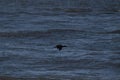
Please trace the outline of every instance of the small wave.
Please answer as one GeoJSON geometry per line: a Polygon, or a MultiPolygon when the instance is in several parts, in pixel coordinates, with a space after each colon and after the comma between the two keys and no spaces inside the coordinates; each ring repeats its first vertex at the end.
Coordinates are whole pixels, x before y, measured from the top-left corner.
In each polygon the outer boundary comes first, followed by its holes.
{"type": "MultiPolygon", "coordinates": [[[[35,37],[40,36],[44,35],[45,37],[45,33],[44,32],[36,31],[19,31],[15,32],[0,32],[0,37],[15,37],[13,38],[18,37],[30,37],[37,36],[35,37]]],[[[46,33],[46,35],[50,35],[48,34],[46,33]]]]}
{"type": "Polygon", "coordinates": [[[0,57],[0,62],[9,60],[11,58],[9,57],[0,57]]]}
{"type": "Polygon", "coordinates": [[[0,15],[15,15],[17,13],[13,12],[0,12],[0,15]]]}
{"type": "MultiPolygon", "coordinates": [[[[27,78],[19,77],[7,76],[0,76],[0,80],[39,80],[36,78],[27,78]]],[[[48,80],[46,78],[42,77],[38,78],[41,80],[48,80]]]]}
{"type": "Polygon", "coordinates": [[[73,13],[74,13],[87,12],[92,12],[92,9],[86,8],[70,8],[68,9],[63,10],[66,12],[73,13]]]}
{"type": "Polygon", "coordinates": [[[106,32],[106,34],[120,34],[120,30],[116,30],[112,31],[106,32]]]}
{"type": "Polygon", "coordinates": [[[24,37],[47,37],[51,35],[65,33],[65,34],[68,33],[73,33],[71,34],[76,33],[80,33],[85,31],[80,30],[66,29],[49,29],[51,30],[43,31],[23,31],[9,32],[0,32],[0,37],[12,37],[16,38],[14,37],[18,38],[21,37],[19,38],[24,37]]]}
{"type": "Polygon", "coordinates": [[[0,12],[0,15],[6,15],[4,16],[8,15],[6,16],[10,15],[9,16],[13,15],[17,15],[18,16],[20,14],[33,15],[39,15],[40,13],[31,12],[23,11],[19,11],[9,12],[5,11],[7,12],[0,12]]]}

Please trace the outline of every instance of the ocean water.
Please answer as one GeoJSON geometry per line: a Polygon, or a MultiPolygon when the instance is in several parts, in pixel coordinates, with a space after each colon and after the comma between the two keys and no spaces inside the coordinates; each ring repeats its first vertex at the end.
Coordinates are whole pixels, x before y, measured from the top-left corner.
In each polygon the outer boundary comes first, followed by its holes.
{"type": "Polygon", "coordinates": [[[120,80],[120,0],[0,0],[0,80],[4,78],[15,80],[17,79],[21,80],[25,79],[26,80],[66,80],[120,80]],[[58,44],[62,44],[68,46],[62,49],[64,50],[59,51],[54,47],[58,44]]]}

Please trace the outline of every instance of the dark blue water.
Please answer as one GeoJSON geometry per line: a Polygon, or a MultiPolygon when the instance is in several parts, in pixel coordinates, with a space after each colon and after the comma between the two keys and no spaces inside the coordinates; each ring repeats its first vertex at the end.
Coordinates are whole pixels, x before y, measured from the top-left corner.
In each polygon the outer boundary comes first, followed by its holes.
{"type": "Polygon", "coordinates": [[[28,79],[26,78],[45,80],[120,80],[120,0],[18,0],[0,0],[0,76],[2,77],[23,78],[28,79]],[[61,51],[59,51],[53,47],[57,44],[61,44],[68,45],[61,51]]]}

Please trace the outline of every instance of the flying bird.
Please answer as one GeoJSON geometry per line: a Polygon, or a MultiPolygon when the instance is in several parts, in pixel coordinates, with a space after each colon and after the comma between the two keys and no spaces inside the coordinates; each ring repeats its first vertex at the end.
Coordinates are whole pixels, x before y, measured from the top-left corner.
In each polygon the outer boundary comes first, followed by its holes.
{"type": "Polygon", "coordinates": [[[57,48],[59,51],[62,50],[63,47],[67,47],[67,46],[59,44],[54,47],[57,48]]]}

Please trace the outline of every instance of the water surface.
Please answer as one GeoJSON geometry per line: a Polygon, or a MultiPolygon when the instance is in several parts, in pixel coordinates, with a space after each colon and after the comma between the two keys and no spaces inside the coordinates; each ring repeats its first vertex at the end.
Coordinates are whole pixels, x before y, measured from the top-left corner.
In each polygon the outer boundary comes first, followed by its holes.
{"type": "Polygon", "coordinates": [[[111,80],[119,80],[120,78],[120,20],[120,0],[94,0],[96,1],[90,0],[80,0],[76,1],[70,0],[61,1],[53,0],[35,0],[37,1],[29,0],[20,0],[22,1],[14,0],[6,0],[4,1],[0,1],[0,73],[1,79],[5,77],[7,78],[26,79],[32,79],[55,80],[111,80]],[[60,51],[59,51],[53,47],[57,44],[63,44],[69,46],[60,51]]]}

